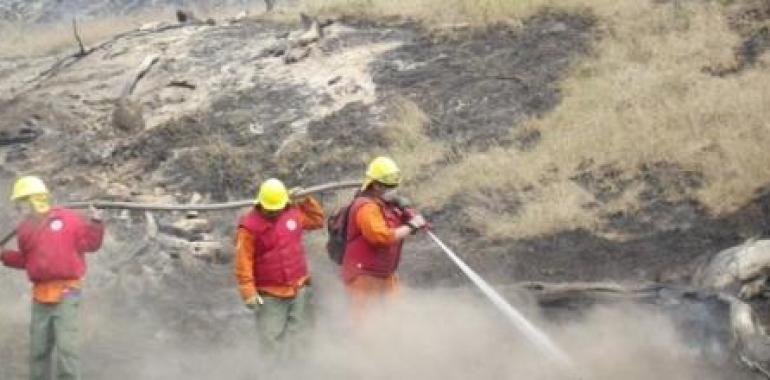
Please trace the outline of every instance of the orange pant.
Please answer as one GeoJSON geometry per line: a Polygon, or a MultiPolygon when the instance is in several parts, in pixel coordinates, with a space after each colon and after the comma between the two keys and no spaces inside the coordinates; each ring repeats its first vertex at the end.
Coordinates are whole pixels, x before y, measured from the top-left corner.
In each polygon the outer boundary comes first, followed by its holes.
{"type": "Polygon", "coordinates": [[[355,323],[361,322],[370,308],[375,307],[393,299],[398,296],[399,290],[399,283],[397,275],[394,274],[384,278],[365,275],[359,275],[345,285],[349,296],[351,317],[355,323]]]}

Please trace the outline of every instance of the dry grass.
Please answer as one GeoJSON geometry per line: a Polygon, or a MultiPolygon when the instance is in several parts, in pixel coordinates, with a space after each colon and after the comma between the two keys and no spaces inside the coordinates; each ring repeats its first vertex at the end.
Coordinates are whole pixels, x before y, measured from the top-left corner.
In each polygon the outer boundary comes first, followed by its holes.
{"type": "MultiPolygon", "coordinates": [[[[243,8],[216,8],[200,5],[193,7],[192,11],[200,18],[213,18],[218,20],[236,15],[244,10],[253,15],[280,22],[296,22],[299,12],[304,12],[315,15],[344,16],[373,19],[385,19],[395,17],[404,17],[423,22],[429,25],[453,25],[457,24],[484,25],[501,22],[516,23],[543,6],[556,4],[556,0],[305,0],[299,6],[287,8],[285,4],[269,15],[263,15],[264,7],[263,2],[253,2],[243,8]]],[[[4,37],[0,42],[0,57],[37,56],[76,50],[77,46],[73,36],[71,20],[62,20],[61,22],[45,24],[0,23],[0,30],[4,37]]],[[[163,21],[175,22],[173,8],[154,8],[122,16],[103,17],[79,21],[80,29],[86,46],[94,44],[120,33],[135,29],[145,24],[163,21]]]]}
{"type": "Polygon", "coordinates": [[[398,158],[406,182],[411,182],[417,177],[422,175],[424,168],[433,164],[444,157],[446,153],[446,148],[443,144],[431,140],[423,131],[429,122],[429,118],[414,102],[401,98],[393,101],[389,114],[393,115],[387,122],[385,138],[390,142],[390,150],[382,153],[398,158]]]}
{"type": "Polygon", "coordinates": [[[555,111],[538,120],[531,120],[526,127],[540,130],[544,136],[537,148],[528,152],[499,148],[483,153],[470,154],[458,165],[444,168],[434,176],[435,180],[424,185],[417,198],[430,205],[439,206],[457,194],[473,194],[480,190],[500,192],[522,200],[522,208],[508,211],[495,209],[482,202],[469,202],[466,206],[478,227],[491,238],[524,237],[580,227],[602,232],[601,214],[613,210],[633,211],[637,206],[635,188],[598,210],[583,207],[595,198],[570,179],[581,162],[592,160],[596,167],[611,163],[626,173],[636,173],[641,164],[664,161],[704,174],[706,185],[694,195],[715,213],[729,212],[746,203],[770,178],[770,106],[769,67],[763,64],[739,75],[722,78],[714,77],[701,71],[704,66],[729,64],[735,60],[733,49],[739,42],[738,36],[727,28],[722,6],[711,4],[687,4],[680,7],[637,0],[570,2],[570,5],[589,6],[599,17],[605,31],[595,54],[575,66],[569,79],[563,85],[564,99],[555,111]],[[457,178],[453,182],[442,178],[457,178]]]}
{"type": "MultiPolygon", "coordinates": [[[[31,24],[19,22],[0,22],[0,32],[4,36],[0,41],[0,57],[39,56],[64,52],[74,52],[78,49],[73,33],[71,20],[62,20],[58,22],[42,24],[31,24]]],[[[93,45],[121,33],[137,29],[146,24],[162,22],[176,22],[175,13],[175,8],[167,7],[151,8],[121,16],[110,16],[86,19],[78,19],[78,27],[86,47],[93,45]]],[[[190,9],[196,17],[203,19],[210,18],[217,20],[235,16],[242,11],[246,10],[251,14],[259,14],[264,10],[264,6],[261,2],[257,3],[244,7],[236,7],[230,8],[222,7],[214,8],[201,5],[195,6],[190,9]]]]}
{"type": "Polygon", "coordinates": [[[368,19],[407,18],[423,22],[429,25],[445,25],[458,24],[481,25],[503,22],[516,22],[545,5],[557,4],[557,1],[545,0],[306,0],[301,8],[313,14],[330,14],[338,16],[348,16],[368,19]]]}
{"type": "MultiPolygon", "coordinates": [[[[55,23],[43,24],[7,23],[0,24],[0,31],[4,37],[0,42],[0,56],[4,57],[35,56],[65,52],[76,52],[78,48],[74,37],[71,20],[67,20],[55,23]]],[[[125,17],[108,17],[91,20],[78,20],[78,26],[80,34],[86,47],[96,44],[117,34],[135,29],[146,23],[163,19],[170,20],[169,15],[162,16],[154,11],[125,17]]]]}

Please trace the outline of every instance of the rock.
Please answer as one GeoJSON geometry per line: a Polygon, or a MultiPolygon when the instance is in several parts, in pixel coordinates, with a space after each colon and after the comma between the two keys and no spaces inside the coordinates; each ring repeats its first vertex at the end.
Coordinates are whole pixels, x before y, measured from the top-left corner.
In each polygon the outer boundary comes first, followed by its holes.
{"type": "Polygon", "coordinates": [[[742,286],[739,292],[739,297],[744,300],[751,300],[759,297],[763,295],[766,289],[767,276],[761,276],[756,279],[746,283],[742,286]]]}
{"type": "Polygon", "coordinates": [[[191,242],[190,247],[192,256],[207,261],[213,261],[222,257],[224,252],[224,246],[220,242],[214,241],[202,241],[200,242],[191,242]]]}
{"type": "Polygon", "coordinates": [[[693,277],[693,282],[697,286],[709,289],[725,290],[730,287],[742,286],[744,282],[750,281],[766,274],[770,267],[770,240],[751,240],[741,245],[724,250],[717,254],[705,265],[698,269],[693,277]]]}
{"type": "Polygon", "coordinates": [[[247,18],[248,16],[249,15],[247,10],[243,10],[235,16],[234,21],[241,21],[247,18]]]}
{"type": "Polygon", "coordinates": [[[186,11],[179,9],[176,12],[176,17],[178,22],[181,23],[198,23],[202,21],[194,15],[191,11],[186,11]]]}
{"type": "Polygon", "coordinates": [[[284,63],[289,64],[296,63],[307,58],[310,54],[312,49],[308,47],[303,48],[297,48],[289,50],[284,56],[284,63]]]}
{"type": "Polygon", "coordinates": [[[142,24],[139,28],[140,31],[148,31],[157,29],[164,24],[161,22],[150,22],[148,23],[142,24]]]}
{"type": "Polygon", "coordinates": [[[127,97],[121,97],[116,103],[112,115],[112,123],[114,128],[126,132],[142,131],[146,126],[141,106],[138,103],[127,97]]]}
{"type": "Polygon", "coordinates": [[[734,338],[744,342],[751,337],[761,336],[765,336],[765,332],[763,326],[759,321],[751,306],[735,298],[725,298],[724,300],[729,302],[730,306],[730,325],[734,338]]]}
{"type": "Polygon", "coordinates": [[[166,233],[160,233],[155,238],[163,247],[170,250],[170,254],[173,256],[174,253],[182,252],[189,249],[191,243],[187,240],[165,234],[166,233]]]}
{"type": "Polygon", "coordinates": [[[108,184],[105,190],[106,196],[111,199],[127,199],[131,197],[131,189],[127,186],[121,183],[112,182],[108,184]]]}
{"type": "Polygon", "coordinates": [[[296,38],[296,45],[302,47],[306,46],[313,43],[318,42],[322,38],[322,34],[321,29],[317,21],[313,21],[309,28],[303,33],[296,38]]]}
{"type": "Polygon", "coordinates": [[[203,196],[198,192],[194,192],[190,198],[189,203],[192,204],[198,204],[202,202],[203,198],[203,196]]]}
{"type": "Polygon", "coordinates": [[[157,237],[159,233],[159,227],[156,219],[150,211],[145,211],[145,231],[148,238],[153,239],[157,237]]]}
{"type": "Polygon", "coordinates": [[[123,221],[130,221],[131,217],[131,212],[128,210],[121,210],[118,214],[117,219],[123,221]]]}
{"type": "Polygon", "coordinates": [[[208,219],[196,218],[188,218],[186,219],[182,219],[177,221],[170,226],[172,229],[177,231],[179,233],[173,234],[179,236],[189,236],[202,233],[209,232],[213,229],[208,219]]]}

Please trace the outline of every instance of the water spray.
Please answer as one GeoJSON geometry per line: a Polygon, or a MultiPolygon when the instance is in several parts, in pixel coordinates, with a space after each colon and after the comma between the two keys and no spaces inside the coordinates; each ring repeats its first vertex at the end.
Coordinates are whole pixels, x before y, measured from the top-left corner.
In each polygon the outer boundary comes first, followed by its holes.
{"type": "Polygon", "coordinates": [[[569,357],[544,333],[528,320],[517,310],[512,306],[479,275],[472,269],[431,231],[427,230],[427,234],[476,286],[493,304],[497,309],[505,315],[508,319],[526,338],[549,358],[558,364],[564,369],[574,373],[575,366],[569,357]]]}

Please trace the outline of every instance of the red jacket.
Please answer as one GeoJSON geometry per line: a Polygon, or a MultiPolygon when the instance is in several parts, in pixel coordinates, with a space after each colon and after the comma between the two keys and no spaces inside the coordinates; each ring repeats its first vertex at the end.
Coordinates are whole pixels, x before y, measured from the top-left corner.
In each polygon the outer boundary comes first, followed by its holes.
{"type": "Polygon", "coordinates": [[[276,219],[268,219],[255,209],[242,217],[239,226],[248,230],[254,237],[255,253],[253,268],[254,283],[257,287],[280,286],[288,286],[307,276],[308,272],[302,238],[303,229],[300,211],[295,207],[290,207],[277,216],[276,219]]]}
{"type": "Polygon", "coordinates": [[[391,228],[396,228],[403,225],[405,216],[402,210],[394,206],[363,196],[356,198],[351,207],[348,220],[347,233],[348,241],[343,259],[342,270],[343,279],[348,282],[353,280],[357,276],[363,274],[378,277],[387,277],[392,275],[396,272],[400,259],[403,245],[403,241],[398,241],[388,245],[377,245],[367,241],[358,224],[356,214],[363,205],[374,202],[379,206],[386,225],[391,228]]]}
{"type": "Polygon", "coordinates": [[[101,247],[104,233],[104,225],[99,222],[87,222],[77,212],[64,208],[56,207],[51,209],[42,221],[34,221],[29,219],[21,221],[17,227],[18,251],[6,250],[0,255],[0,259],[6,266],[19,269],[25,269],[30,280],[35,283],[62,280],[76,280],[81,278],[85,275],[86,265],[84,254],[88,252],[94,252],[101,247]]]}

